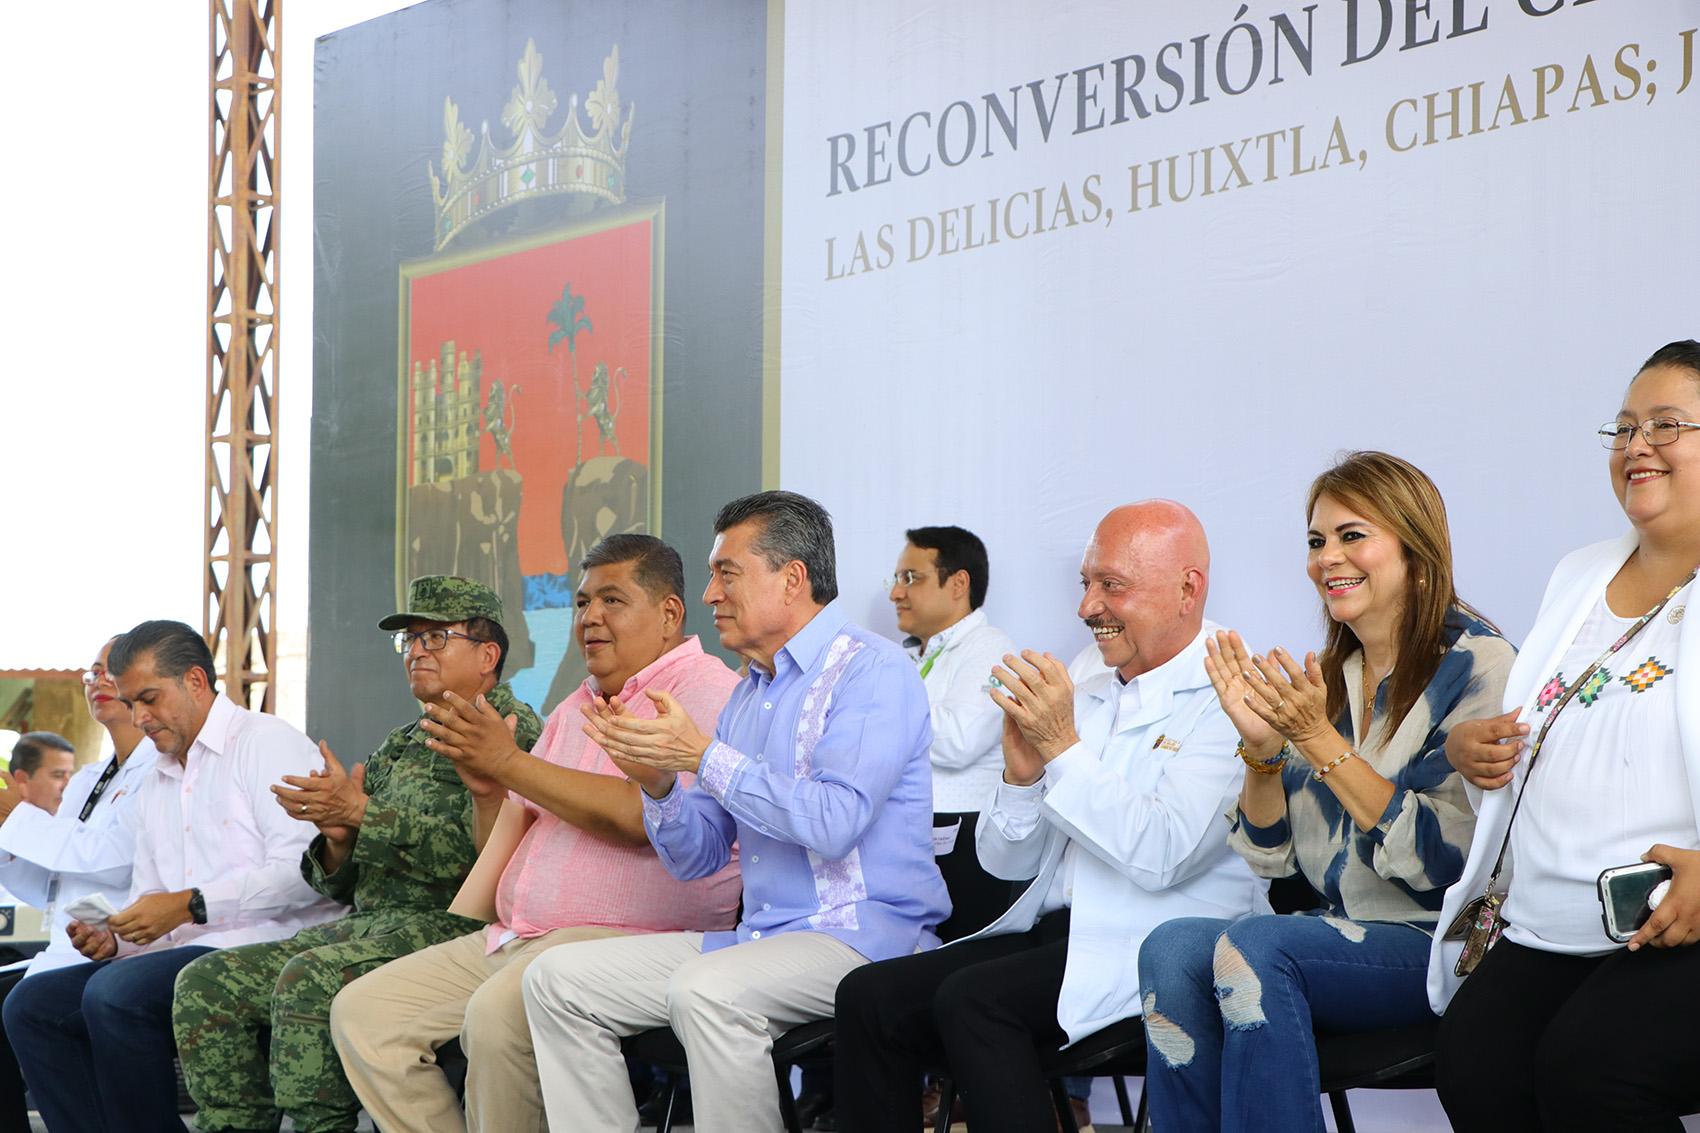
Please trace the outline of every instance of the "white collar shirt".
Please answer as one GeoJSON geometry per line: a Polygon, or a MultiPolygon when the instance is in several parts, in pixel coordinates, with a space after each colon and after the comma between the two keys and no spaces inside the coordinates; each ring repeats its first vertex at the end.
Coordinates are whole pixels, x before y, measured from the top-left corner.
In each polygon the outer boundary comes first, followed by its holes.
{"type": "Polygon", "coordinates": [[[1032,884],[996,922],[969,939],[1026,931],[1045,913],[1066,903],[1072,911],[1058,1021],[1072,1042],[1121,1018],[1140,1014],[1136,955],[1147,932],[1164,921],[1181,916],[1231,918],[1268,910],[1264,883],[1228,845],[1220,816],[1238,794],[1244,769],[1233,756],[1237,735],[1217,700],[1203,666],[1205,638],[1218,627],[1210,622],[1178,656],[1123,686],[1108,670],[1076,687],[1075,720],[1080,742],[1047,763],[1042,779],[1026,788],[999,783],[975,832],[979,860],[988,873],[1009,880],[1033,879],[1032,884]]]}
{"type": "Polygon", "coordinates": [[[313,890],[302,876],[301,857],[318,830],[286,813],[269,789],[285,775],[305,776],[324,767],[322,756],[307,737],[277,717],[250,711],[219,694],[184,762],[161,754],[142,787],[138,809],[137,849],[130,899],[152,892],[200,888],[207,908],[207,925],[183,924],[149,948],[155,950],[191,943],[215,948],[283,939],[306,927],[333,919],[346,910],[313,890]]]}
{"type": "Polygon", "coordinates": [[[922,649],[919,639],[911,637],[903,645],[920,668],[929,703],[933,738],[930,750],[934,812],[945,813],[977,812],[985,803],[1003,770],[1001,742],[1003,712],[988,695],[992,669],[1017,648],[1008,634],[990,624],[981,608],[930,638],[922,649]]]}
{"type": "MultiPolygon", "coordinates": [[[[1135,719],[1142,704],[1141,687],[1147,678],[1160,683],[1162,672],[1160,668],[1150,673],[1142,674],[1124,683],[1117,672],[1100,673],[1088,678],[1092,689],[1088,700],[1098,705],[1094,714],[1108,714],[1110,735],[1114,737],[1121,732],[1123,722],[1135,719]]],[[[1080,851],[1079,843],[1072,838],[1067,841],[1059,868],[1053,876],[1050,887],[1040,909],[1040,915],[1072,906],[1075,871],[1080,851]]]]}
{"type": "Polygon", "coordinates": [[[52,814],[27,802],[18,806],[0,827],[0,879],[25,903],[44,910],[49,943],[29,964],[29,974],[81,963],[86,959],[73,947],[65,930],[69,918],[63,910],[74,901],[99,893],[118,909],[127,904],[135,849],[134,813],[142,783],[149,777],[159,752],[145,737],[117,770],[85,820],[79,819],[85,803],[111,762],[110,758],[81,768],[68,783],[58,811],[52,814]]]}

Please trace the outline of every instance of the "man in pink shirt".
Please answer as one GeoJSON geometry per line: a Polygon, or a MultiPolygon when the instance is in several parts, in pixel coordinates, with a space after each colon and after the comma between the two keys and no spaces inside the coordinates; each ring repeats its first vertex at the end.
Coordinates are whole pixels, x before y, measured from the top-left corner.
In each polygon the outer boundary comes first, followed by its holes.
{"type": "Polygon", "coordinates": [[[330,1026],[349,1081],[378,1128],[415,1131],[482,1130],[488,1133],[543,1133],[547,1128],[519,980],[540,953],[559,944],[624,934],[731,928],[742,889],[735,861],[711,877],[688,883],[676,881],[659,861],[645,833],[639,790],[583,732],[581,705],[615,696],[635,715],[654,717],[648,690],[670,692],[701,728],[712,729],[738,677],[684,632],[683,565],[676,551],[655,537],[625,533],[600,540],[581,562],[574,633],[591,677],[554,710],[531,754],[517,748],[502,717],[486,703],[445,696],[446,706],[428,707],[429,746],[454,763],[474,798],[474,835],[483,853],[455,908],[469,913],[482,901],[488,928],[397,960],[351,983],[334,1001],[330,1026]],[[436,1049],[457,1035],[468,1061],[465,1113],[435,1061],[436,1049]]]}

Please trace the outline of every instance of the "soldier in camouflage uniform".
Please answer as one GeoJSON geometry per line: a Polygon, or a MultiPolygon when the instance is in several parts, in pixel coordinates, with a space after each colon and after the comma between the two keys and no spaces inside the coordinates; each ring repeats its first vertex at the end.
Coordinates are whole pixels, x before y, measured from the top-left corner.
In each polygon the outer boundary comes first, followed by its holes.
{"type": "MultiPolygon", "coordinates": [[[[280,805],[321,830],[302,858],[302,874],[314,889],[353,908],[348,916],[281,941],[212,951],[184,968],[176,981],[173,1022],[185,1079],[200,1109],[199,1130],[275,1130],[286,1112],[301,1133],[341,1133],[356,1128],[360,1105],[343,1072],[328,1026],[332,1000],[344,985],[390,960],[475,930],[479,925],[446,911],[475,859],[471,797],[452,764],[428,751],[417,721],[394,730],[366,763],[347,774],[325,744],[326,771],[272,787],[280,805]]],[[[413,695],[423,702],[439,701],[446,690],[472,700],[482,694],[494,709],[512,721],[518,745],[529,751],[541,731],[539,718],[500,681],[507,645],[499,596],[479,583],[452,576],[426,576],[412,582],[407,609],[380,621],[379,628],[396,631],[413,695]]]]}

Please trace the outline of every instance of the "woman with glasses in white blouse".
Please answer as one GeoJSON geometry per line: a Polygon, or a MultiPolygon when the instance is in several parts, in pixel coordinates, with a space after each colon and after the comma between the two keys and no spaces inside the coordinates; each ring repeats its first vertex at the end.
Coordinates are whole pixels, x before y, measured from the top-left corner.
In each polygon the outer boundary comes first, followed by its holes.
{"type": "Polygon", "coordinates": [[[1700,990],[1700,835],[1700,616],[1688,616],[1700,554],[1700,391],[1700,341],[1671,342],[1648,358],[1629,385],[1616,418],[1600,428],[1611,486],[1632,529],[1620,538],[1575,551],[1558,564],[1506,690],[1504,715],[1461,724],[1448,739],[1448,755],[1479,797],[1479,819],[1464,876],[1447,895],[1442,924],[1458,919],[1460,939],[1436,941],[1429,976],[1431,1000],[1444,1013],[1436,1069],[1441,1100],[1456,1130],[1677,1131],[1680,1115],[1700,1110],[1700,1047],[1692,1034],[1700,990]],[[1600,894],[1601,872],[1646,861],[1664,865],[1674,874],[1653,911],[1637,893],[1619,937],[1646,918],[1626,941],[1609,936],[1600,894]]]}

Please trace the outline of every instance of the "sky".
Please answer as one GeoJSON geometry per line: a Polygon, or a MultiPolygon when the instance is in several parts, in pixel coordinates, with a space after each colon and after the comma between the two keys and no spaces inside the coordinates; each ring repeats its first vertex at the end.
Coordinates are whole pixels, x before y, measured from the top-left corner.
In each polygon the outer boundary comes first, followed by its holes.
{"type": "MultiPolygon", "coordinates": [[[[0,634],[0,668],[81,668],[107,637],[149,617],[170,617],[201,626],[205,465],[209,4],[139,4],[100,0],[79,7],[78,32],[68,37],[63,6],[12,4],[0,19],[0,104],[8,108],[8,175],[0,180],[0,215],[5,216],[4,374],[0,374],[0,491],[6,518],[0,537],[0,593],[10,598],[0,634]]],[[[393,0],[288,0],[284,24],[280,407],[278,628],[285,659],[279,670],[280,713],[300,723],[307,600],[308,428],[311,410],[312,48],[317,36],[408,6],[393,0]]]]}

